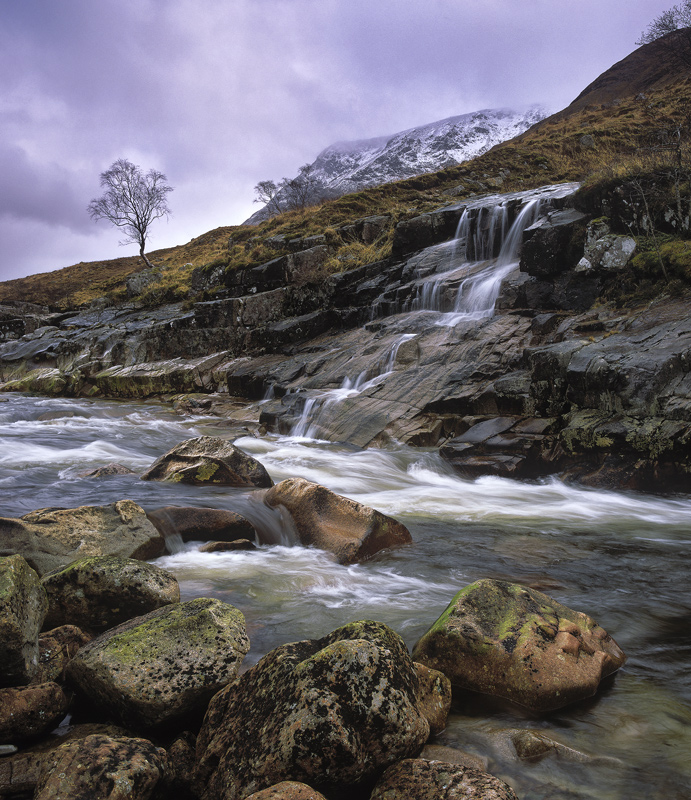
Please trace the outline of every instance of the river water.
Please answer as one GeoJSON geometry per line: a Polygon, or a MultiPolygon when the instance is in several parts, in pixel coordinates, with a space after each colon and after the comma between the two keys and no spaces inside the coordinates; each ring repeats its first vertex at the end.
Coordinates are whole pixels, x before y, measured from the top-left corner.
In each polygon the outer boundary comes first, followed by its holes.
{"type": "Polygon", "coordinates": [[[245,615],[252,646],[245,667],[282,642],[322,636],[348,621],[369,618],[386,622],[412,646],[460,588],[481,577],[505,579],[536,587],[568,606],[592,615],[618,642],[630,660],[593,700],[539,718],[480,698],[457,699],[448,727],[437,741],[488,757],[489,770],[513,785],[522,800],[550,798],[691,798],[691,497],[661,497],[573,488],[554,480],[527,484],[489,477],[469,481],[453,475],[435,453],[408,448],[364,450],[297,437],[241,437],[235,443],[265,464],[274,481],[301,476],[394,516],[409,527],[415,543],[360,565],[340,566],[325,552],[291,545],[290,529],[265,512],[256,492],[214,487],[191,487],[139,481],[138,475],[86,478],[79,473],[116,461],[140,473],[158,456],[183,439],[203,434],[229,436],[222,420],[174,415],[163,405],[45,398],[0,394],[0,515],[16,517],[41,507],[104,504],[129,497],[149,511],[165,505],[206,506],[240,511],[257,521],[266,540],[284,542],[249,552],[203,554],[190,542],[156,561],[177,575],[184,599],[212,595],[237,606],[245,615]],[[519,761],[507,743],[508,729],[534,729],[567,747],[536,761],[519,761]]]}

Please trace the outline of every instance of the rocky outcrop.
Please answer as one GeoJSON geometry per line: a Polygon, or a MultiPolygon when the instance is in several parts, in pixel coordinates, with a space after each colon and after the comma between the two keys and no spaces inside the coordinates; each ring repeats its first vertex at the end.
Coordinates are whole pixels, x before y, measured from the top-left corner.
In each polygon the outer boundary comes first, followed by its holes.
{"type": "Polygon", "coordinates": [[[42,583],[48,598],[48,611],[45,622],[47,628],[68,624],[72,624],[91,631],[103,631],[129,619],[140,616],[163,606],[179,602],[180,592],[177,580],[170,572],[148,563],[116,556],[98,556],[75,561],[66,567],[50,572],[43,576],[42,583]]]}
{"type": "Polygon", "coordinates": [[[0,687],[21,685],[29,683],[37,673],[39,668],[39,653],[38,638],[48,607],[46,594],[36,573],[20,555],[0,558],[0,687]]]}
{"type": "Polygon", "coordinates": [[[85,506],[73,509],[38,509],[18,519],[0,518],[0,555],[19,553],[40,575],[65,566],[73,561],[89,556],[113,555],[142,560],[160,556],[165,547],[163,538],[147,518],[143,509],[130,500],[124,500],[105,506],[85,506]]]}
{"type": "Polygon", "coordinates": [[[240,664],[249,647],[243,615],[232,606],[213,599],[200,598],[159,609],[121,624],[98,637],[81,649],[68,666],[67,675],[70,682],[91,704],[127,725],[146,729],[165,724],[169,727],[188,717],[201,716],[210,698],[236,676],[240,664]]]}
{"type": "Polygon", "coordinates": [[[165,750],[144,739],[106,736],[96,734],[63,745],[52,752],[44,761],[40,778],[34,794],[35,800],[54,800],[58,798],[69,798],[73,800],[93,800],[96,796],[101,800],[149,800],[157,786],[161,784],[167,770],[167,756],[165,750]]]}
{"type": "Polygon", "coordinates": [[[421,759],[406,759],[388,768],[371,793],[370,800],[406,800],[414,796],[418,800],[460,800],[471,797],[475,800],[518,800],[517,796],[507,784],[493,776],[475,769],[439,761],[429,761],[421,759]]]}
{"type": "Polygon", "coordinates": [[[380,623],[358,622],[340,628],[326,637],[282,646],[272,651],[255,666],[213,698],[197,741],[197,790],[201,800],[236,800],[285,780],[300,781],[329,795],[366,785],[389,764],[418,752],[429,735],[429,724],[417,709],[417,674],[403,641],[392,631],[380,623]]]}
{"type": "Polygon", "coordinates": [[[349,564],[365,560],[384,549],[411,543],[412,538],[407,528],[397,521],[373,509],[334,493],[324,487],[301,478],[296,478],[283,481],[268,491],[264,499],[265,503],[271,507],[283,506],[290,513],[301,544],[320,548],[334,553],[339,563],[349,564]]]}
{"type": "Polygon", "coordinates": [[[459,592],[444,613],[416,645],[413,651],[414,659],[444,673],[455,686],[505,698],[535,711],[550,711],[595,694],[602,679],[617,670],[625,661],[625,656],[614,640],[593,619],[582,613],[573,611],[538,591],[515,584],[486,579],[478,581],[459,592]]]}
{"type": "Polygon", "coordinates": [[[226,440],[215,437],[203,436],[180,443],[159,458],[142,476],[142,480],[157,480],[178,482],[199,485],[222,485],[238,487],[254,487],[267,488],[273,486],[273,482],[263,465],[226,440]]]}

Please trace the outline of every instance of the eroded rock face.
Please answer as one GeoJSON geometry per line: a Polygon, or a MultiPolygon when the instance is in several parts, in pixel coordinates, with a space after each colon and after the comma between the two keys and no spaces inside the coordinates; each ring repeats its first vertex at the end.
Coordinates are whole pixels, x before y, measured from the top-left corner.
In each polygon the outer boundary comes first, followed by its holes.
{"type": "Polygon", "coordinates": [[[615,671],[625,662],[625,656],[614,640],[589,616],[572,610],[535,590],[515,584],[487,579],[475,582],[458,593],[444,613],[416,645],[413,651],[414,659],[444,673],[455,686],[505,698],[535,711],[549,711],[595,694],[601,679],[615,671]]]}
{"type": "Polygon", "coordinates": [[[76,800],[148,800],[167,771],[167,756],[165,750],[157,747],[145,739],[92,735],[82,739],[62,745],[44,760],[42,773],[34,795],[35,800],[56,800],[60,798],[76,800]]]}
{"type": "Polygon", "coordinates": [[[147,518],[143,509],[131,500],[122,500],[106,506],[85,506],[72,509],[38,509],[18,519],[0,518],[0,556],[9,552],[20,553],[35,570],[41,575],[87,556],[115,555],[142,560],[157,557],[163,553],[165,546],[163,538],[147,518]]]}
{"type": "Polygon", "coordinates": [[[161,608],[111,629],[83,647],[69,665],[67,671],[68,681],[96,706],[125,724],[138,728],[150,728],[165,723],[174,724],[188,716],[202,715],[210,698],[236,676],[240,664],[249,647],[243,615],[234,607],[214,599],[200,598],[194,600],[161,608]]]}
{"type": "Polygon", "coordinates": [[[57,683],[49,682],[20,687],[0,689],[0,744],[16,744],[48,732],[58,724],[66,714],[68,707],[68,700],[63,690],[57,683]]]}
{"type": "Polygon", "coordinates": [[[366,506],[336,494],[322,486],[300,478],[283,480],[266,493],[265,501],[270,507],[284,506],[292,516],[301,544],[311,545],[334,553],[341,564],[348,564],[365,560],[384,549],[410,543],[412,538],[407,528],[396,520],[366,506]]]}
{"type": "Polygon", "coordinates": [[[142,480],[172,481],[200,485],[219,485],[268,488],[274,484],[263,465],[226,440],[215,437],[202,436],[180,443],[157,460],[142,477],[142,480]]]}
{"type": "Polygon", "coordinates": [[[179,602],[180,594],[177,579],[169,572],[149,563],[116,556],[96,556],[74,562],[66,567],[45,574],[41,581],[47,593],[49,608],[45,623],[46,627],[56,627],[70,623],[91,631],[103,631],[134,617],[140,616],[163,606],[179,602]]]}
{"type": "Polygon", "coordinates": [[[417,707],[418,676],[403,641],[385,625],[373,622],[357,622],[341,627],[325,638],[279,646],[212,699],[198,738],[196,781],[198,795],[204,800],[236,800],[285,780],[300,781],[327,794],[369,782],[387,765],[418,752],[429,736],[429,724],[417,707]]]}
{"type": "Polygon", "coordinates": [[[518,800],[517,796],[509,786],[497,778],[484,772],[455,764],[419,759],[406,759],[388,768],[377,784],[369,800],[408,800],[413,797],[417,800],[461,800],[469,797],[475,800],[518,800]]]}
{"type": "Polygon", "coordinates": [[[45,592],[36,573],[20,555],[15,555],[0,559],[0,687],[28,684],[38,671],[38,659],[39,653],[38,638],[48,606],[45,592]]]}

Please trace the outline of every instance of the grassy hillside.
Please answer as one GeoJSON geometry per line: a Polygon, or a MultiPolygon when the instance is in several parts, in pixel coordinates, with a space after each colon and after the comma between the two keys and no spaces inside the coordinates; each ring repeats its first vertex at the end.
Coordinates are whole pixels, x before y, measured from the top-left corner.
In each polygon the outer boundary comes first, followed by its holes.
{"type": "MultiPolygon", "coordinates": [[[[197,267],[236,269],[261,264],[281,254],[265,240],[283,234],[289,239],[324,233],[335,251],[329,265],[334,271],[381,259],[390,254],[391,232],[369,247],[336,236],[336,229],[365,216],[390,214],[395,222],[486,191],[512,191],[532,188],[549,183],[576,180],[592,185],[655,168],[654,160],[669,156],[645,146],[650,136],[665,126],[676,125],[687,131],[691,96],[691,71],[681,71],[668,62],[665,52],[654,43],[641,48],[600,76],[569,107],[536,125],[524,134],[456,167],[355,193],[304,211],[289,212],[256,226],[232,226],[215,229],[181,246],[150,252],[150,259],[160,269],[164,279],[154,292],[143,295],[144,302],[155,303],[187,298],[192,270],[197,267]]],[[[0,300],[28,301],[60,308],[75,307],[105,295],[114,303],[126,299],[125,279],[145,265],[135,256],[99,262],[83,263],[52,272],[0,283],[0,300]]]]}

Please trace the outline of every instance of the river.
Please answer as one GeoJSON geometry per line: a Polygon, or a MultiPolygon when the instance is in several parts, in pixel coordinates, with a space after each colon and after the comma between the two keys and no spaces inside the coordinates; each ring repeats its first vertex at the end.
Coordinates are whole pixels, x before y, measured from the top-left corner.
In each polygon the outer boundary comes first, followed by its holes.
{"type": "MultiPolygon", "coordinates": [[[[301,476],[396,517],[409,527],[415,543],[360,565],[339,566],[326,552],[283,544],[266,545],[253,552],[203,554],[190,542],[156,561],[177,576],[184,599],[210,595],[236,605],[245,615],[252,646],[245,667],[281,643],[324,635],[345,622],[369,617],[389,624],[412,646],[459,589],[482,576],[510,580],[536,587],[566,605],[594,616],[628,654],[628,662],[591,701],[538,717],[476,698],[459,699],[439,742],[488,757],[490,771],[513,785],[522,800],[554,798],[687,798],[691,796],[691,497],[660,497],[575,488],[554,479],[524,484],[492,477],[469,481],[454,475],[435,453],[408,448],[362,450],[301,437],[243,436],[235,444],[262,461],[275,481],[301,476]],[[517,761],[507,744],[507,729],[533,729],[590,758],[563,749],[536,761],[517,761]]],[[[0,515],[16,517],[41,507],[104,504],[129,497],[149,511],[168,504],[225,508],[260,517],[263,509],[249,491],[214,487],[190,487],[140,481],[137,474],[88,479],[79,473],[116,461],[141,473],[153,460],[181,440],[203,434],[230,436],[224,420],[176,415],[163,405],[47,398],[10,394],[0,395],[0,515]]],[[[291,541],[278,530],[274,541],[291,541]]]]}

